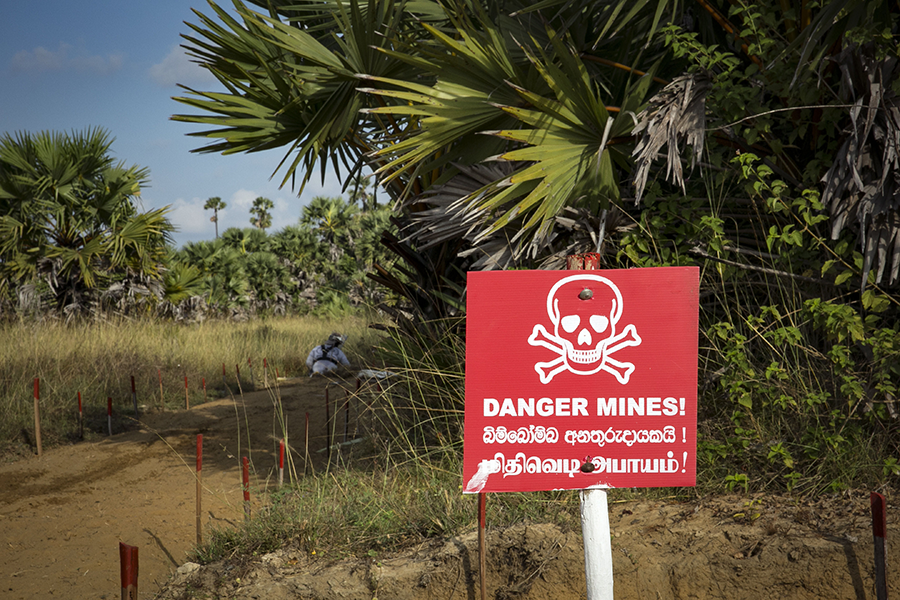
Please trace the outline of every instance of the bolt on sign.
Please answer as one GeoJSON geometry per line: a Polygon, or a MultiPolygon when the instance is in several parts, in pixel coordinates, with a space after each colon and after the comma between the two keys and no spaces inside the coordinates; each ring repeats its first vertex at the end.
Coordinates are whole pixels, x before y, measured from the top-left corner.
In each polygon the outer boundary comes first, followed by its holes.
{"type": "Polygon", "coordinates": [[[627,487],[693,486],[696,480],[696,436],[699,270],[695,267],[668,267],[625,270],[472,272],[468,274],[464,452],[464,493],[627,487]]]}

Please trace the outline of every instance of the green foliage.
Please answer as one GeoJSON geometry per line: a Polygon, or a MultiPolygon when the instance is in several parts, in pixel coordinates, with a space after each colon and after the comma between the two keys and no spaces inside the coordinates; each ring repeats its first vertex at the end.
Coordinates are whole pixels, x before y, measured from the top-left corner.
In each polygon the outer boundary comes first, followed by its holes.
{"type": "MultiPolygon", "coordinates": [[[[205,297],[207,304],[215,310],[232,313],[258,313],[315,312],[323,316],[337,316],[365,307],[372,307],[385,300],[385,292],[365,276],[375,262],[387,265],[391,260],[380,242],[382,233],[391,230],[390,209],[385,206],[374,206],[370,209],[358,210],[353,203],[340,198],[317,197],[304,207],[298,224],[268,235],[262,228],[228,228],[218,240],[187,243],[174,257],[171,277],[173,293],[181,289],[174,283],[176,276],[185,277],[195,269],[201,277],[191,289],[193,295],[205,297]]],[[[185,293],[170,298],[174,302],[183,300],[185,293]]]]}
{"type": "Polygon", "coordinates": [[[139,213],[135,202],[150,173],[145,169],[114,162],[110,154],[111,138],[103,130],[95,129],[80,133],[64,134],[51,132],[7,134],[0,138],[0,287],[4,303],[30,306],[37,309],[45,303],[69,316],[103,308],[104,303],[118,303],[122,309],[136,304],[127,298],[141,297],[154,301],[159,298],[164,261],[173,228],[162,209],[139,213]],[[29,292],[13,301],[12,294],[17,290],[29,292]]]}
{"type": "Polygon", "coordinates": [[[253,226],[262,230],[266,229],[272,225],[271,209],[274,208],[274,204],[270,199],[262,197],[257,197],[254,201],[253,205],[250,210],[251,216],[250,221],[253,226]]]}

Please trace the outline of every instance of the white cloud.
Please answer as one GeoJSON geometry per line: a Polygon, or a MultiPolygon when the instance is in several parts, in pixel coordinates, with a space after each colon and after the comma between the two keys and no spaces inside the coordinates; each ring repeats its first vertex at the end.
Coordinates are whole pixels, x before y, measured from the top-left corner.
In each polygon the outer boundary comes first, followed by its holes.
{"type": "MultiPolygon", "coordinates": [[[[171,204],[168,218],[178,228],[177,237],[187,239],[210,239],[214,237],[215,226],[209,219],[212,215],[211,211],[207,212],[202,208],[206,200],[196,197],[188,201],[180,198],[171,204]]],[[[220,211],[220,220],[222,215],[220,211]]]]}
{"type": "Polygon", "coordinates": [[[217,81],[209,71],[199,66],[191,60],[182,47],[175,45],[162,61],[152,66],[149,70],[149,75],[154,82],[163,87],[175,87],[177,83],[190,87],[199,87],[200,85],[212,83],[217,81]]]}
{"type": "Polygon", "coordinates": [[[42,47],[38,47],[31,51],[22,50],[16,53],[10,61],[10,68],[16,72],[36,73],[48,71],[71,71],[84,72],[97,75],[107,75],[117,71],[124,65],[124,55],[120,53],[110,54],[105,56],[89,54],[85,48],[77,48],[69,44],[61,42],[57,50],[53,51],[42,47]]]}

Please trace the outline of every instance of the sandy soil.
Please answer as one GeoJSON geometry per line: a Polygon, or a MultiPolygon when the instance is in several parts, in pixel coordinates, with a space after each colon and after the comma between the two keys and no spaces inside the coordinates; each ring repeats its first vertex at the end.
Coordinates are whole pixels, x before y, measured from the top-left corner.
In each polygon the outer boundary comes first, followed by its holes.
{"type": "MultiPolygon", "coordinates": [[[[246,452],[249,427],[252,452],[251,505],[255,510],[255,493],[277,482],[273,395],[267,390],[237,396],[237,408],[230,398],[208,402],[188,411],[147,413],[128,431],[93,442],[84,442],[43,452],[43,456],[0,465],[0,598],[25,599],[56,597],[75,599],[120,598],[119,541],[139,548],[139,591],[142,598],[152,597],[185,560],[196,539],[196,435],[203,433],[203,527],[222,526],[244,519],[240,458],[246,452]]],[[[303,459],[306,412],[310,412],[311,450],[325,446],[324,439],[314,433],[324,431],[326,379],[307,377],[281,382],[281,395],[298,461],[303,459]]],[[[345,398],[344,391],[330,387],[331,400],[345,398]]],[[[113,432],[129,425],[123,417],[117,419],[113,432]]]]}
{"type": "MultiPolygon", "coordinates": [[[[239,557],[206,566],[184,564],[195,541],[195,435],[204,434],[203,527],[228,526],[244,518],[239,460],[251,439],[253,495],[275,484],[277,441],[271,392],[246,393],[236,408],[231,398],[213,401],[188,411],[145,414],[132,431],[45,452],[43,457],[0,464],[0,598],[21,599],[60,597],[73,599],[120,598],[118,542],[140,548],[139,597],[180,600],[191,598],[417,600],[437,598],[474,600],[480,597],[476,533],[432,541],[388,556],[335,559],[310,556],[292,545],[263,557],[239,557]]],[[[721,497],[692,502],[611,502],[610,507],[616,599],[874,598],[872,537],[868,495],[856,492],[810,502],[782,497],[721,497]]],[[[489,598],[557,600],[586,597],[581,534],[545,524],[524,524],[506,529],[490,528],[490,505],[486,579],[489,598]]],[[[325,398],[326,379],[301,378],[282,382],[281,392],[298,463],[302,466],[305,414],[310,413],[311,448],[315,461],[325,459],[314,451],[324,446],[325,398]]],[[[898,516],[895,498],[888,497],[888,560],[897,556],[898,516]]],[[[900,595],[900,583],[889,565],[890,596],[900,595]]],[[[330,399],[342,401],[345,393],[332,386],[330,399]]]]}

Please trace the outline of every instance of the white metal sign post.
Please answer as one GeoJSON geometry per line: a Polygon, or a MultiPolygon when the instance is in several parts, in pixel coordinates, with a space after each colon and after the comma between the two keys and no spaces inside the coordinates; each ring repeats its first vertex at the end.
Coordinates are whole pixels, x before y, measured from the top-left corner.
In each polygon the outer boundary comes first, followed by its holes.
{"type": "Polygon", "coordinates": [[[587,489],[580,491],[582,528],[584,549],[587,596],[588,600],[613,600],[613,569],[611,539],[611,532],[609,524],[607,494],[603,489],[587,489]]]}

